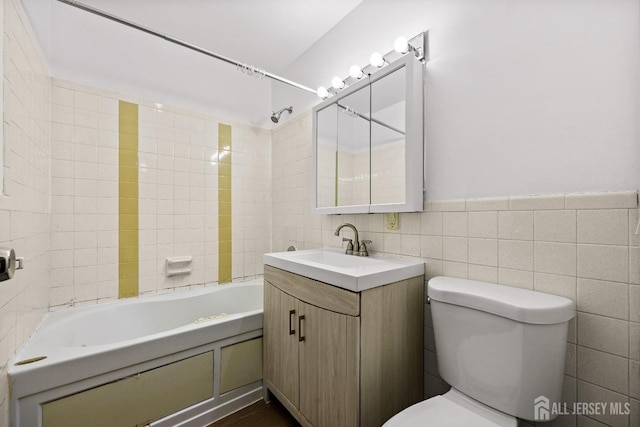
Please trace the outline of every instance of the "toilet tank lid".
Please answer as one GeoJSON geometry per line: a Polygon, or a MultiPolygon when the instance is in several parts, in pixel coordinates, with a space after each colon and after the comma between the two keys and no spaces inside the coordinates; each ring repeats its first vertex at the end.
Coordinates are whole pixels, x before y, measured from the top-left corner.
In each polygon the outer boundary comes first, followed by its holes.
{"type": "Polygon", "coordinates": [[[428,295],[432,300],[466,307],[490,313],[515,320],[523,323],[540,324],[553,324],[567,322],[575,316],[575,303],[567,298],[541,292],[484,282],[442,276],[433,278],[428,283],[428,295]]]}

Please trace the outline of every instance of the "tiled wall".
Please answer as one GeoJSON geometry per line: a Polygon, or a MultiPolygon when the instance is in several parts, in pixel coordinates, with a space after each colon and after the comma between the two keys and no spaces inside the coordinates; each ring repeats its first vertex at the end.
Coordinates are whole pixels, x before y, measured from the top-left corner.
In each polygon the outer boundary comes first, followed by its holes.
{"type": "Polygon", "coordinates": [[[336,202],[336,183],[335,179],[337,171],[336,166],[336,153],[335,146],[331,146],[327,144],[318,144],[317,156],[316,161],[318,166],[317,199],[317,204],[321,207],[334,206],[336,202]]]}
{"type": "MultiPolygon", "coordinates": [[[[566,296],[576,301],[578,313],[570,325],[565,374],[565,398],[571,401],[633,402],[636,417],[640,389],[639,362],[640,336],[637,329],[640,321],[640,276],[638,240],[635,230],[638,220],[638,194],[634,191],[626,193],[490,199],[430,203],[425,213],[401,215],[399,242],[384,232],[382,236],[384,251],[423,257],[430,277],[441,274],[500,283],[566,296]]],[[[427,395],[442,392],[443,386],[438,376],[432,330],[428,321],[425,332],[426,342],[427,395]]],[[[610,425],[629,425],[628,417],[595,417],[610,425]]],[[[573,425],[573,419],[555,421],[555,425],[573,425]]]]}
{"type": "Polygon", "coordinates": [[[233,278],[248,278],[263,274],[263,264],[262,257],[264,253],[271,252],[271,217],[272,213],[271,194],[272,183],[271,144],[271,131],[237,124],[232,129],[233,147],[232,184],[232,266],[233,278]]]}
{"type": "Polygon", "coordinates": [[[118,262],[118,104],[116,99],[79,90],[74,92],[74,86],[60,81],[54,81],[52,92],[51,133],[52,141],[51,232],[51,306],[69,305],[79,301],[103,300],[117,297],[118,262]]]}
{"type": "Polygon", "coordinates": [[[47,310],[49,299],[49,196],[50,141],[49,132],[50,92],[50,79],[34,38],[25,22],[25,16],[19,0],[5,0],[2,4],[4,15],[4,187],[4,195],[0,195],[0,247],[14,248],[17,255],[25,258],[25,269],[18,271],[12,280],[0,282],[0,425],[8,425],[8,406],[7,367],[16,352],[28,338],[47,310]]]}
{"type": "Polygon", "coordinates": [[[289,245],[293,245],[300,249],[321,247],[329,236],[324,236],[321,230],[323,222],[329,222],[330,216],[311,215],[312,197],[311,184],[312,180],[311,113],[306,113],[277,127],[272,133],[272,247],[274,251],[286,250],[289,245]]]}
{"type": "MultiPolygon", "coordinates": [[[[569,426],[640,426],[640,266],[639,237],[635,233],[638,222],[638,195],[636,191],[587,195],[564,195],[428,202],[423,213],[400,214],[400,227],[398,231],[385,230],[382,214],[322,216],[311,214],[311,170],[307,165],[311,164],[311,116],[306,115],[273,130],[273,251],[280,251],[293,244],[300,249],[324,246],[341,247],[341,237],[334,237],[333,232],[341,223],[351,222],[359,229],[361,238],[373,240],[370,250],[388,254],[419,258],[426,263],[428,277],[444,275],[488,281],[547,292],[572,298],[577,304],[577,317],[571,322],[567,347],[564,394],[567,401],[608,402],[627,402],[631,404],[632,416],[564,417],[546,425],[569,426]]],[[[427,397],[442,393],[446,388],[438,373],[428,305],[425,321],[425,390],[427,397]]]]}
{"type": "MultiPolygon", "coordinates": [[[[204,115],[54,79],[52,98],[52,303],[53,307],[92,303],[116,298],[118,294],[118,224],[119,164],[118,101],[123,100],[138,105],[139,283],[139,294],[162,292],[180,287],[218,282],[218,129],[219,119],[204,115]],[[192,274],[185,276],[165,277],[165,259],[170,256],[193,255],[192,274]]],[[[251,278],[262,273],[262,253],[269,251],[270,243],[270,132],[232,123],[233,152],[232,205],[233,279],[251,278]]]]}

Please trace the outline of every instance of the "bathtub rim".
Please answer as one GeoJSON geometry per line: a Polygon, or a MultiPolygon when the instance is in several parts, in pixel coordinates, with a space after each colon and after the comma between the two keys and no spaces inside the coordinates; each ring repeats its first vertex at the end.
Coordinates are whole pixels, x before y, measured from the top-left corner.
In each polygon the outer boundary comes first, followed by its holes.
{"type": "Polygon", "coordinates": [[[253,280],[220,284],[209,284],[199,287],[188,289],[179,289],[169,292],[150,294],[144,294],[128,298],[110,300],[94,304],[71,307],[52,308],[49,312],[46,313],[42,320],[31,335],[30,339],[39,331],[47,319],[54,323],[60,319],[81,314],[87,311],[101,310],[105,310],[115,305],[120,306],[141,304],[146,302],[161,301],[184,299],[197,296],[216,292],[238,286],[250,286],[263,285],[263,278],[251,279],[253,280]]]}
{"type": "MultiPolygon", "coordinates": [[[[41,356],[41,354],[35,354],[36,349],[40,352],[50,352],[54,348],[57,355],[67,349],[71,351],[77,351],[81,354],[89,354],[95,351],[106,350],[112,345],[124,344],[135,341],[143,342],[149,338],[175,331],[191,329],[197,319],[194,318],[192,322],[183,323],[178,326],[139,336],[103,343],[84,346],[72,345],[52,342],[50,338],[43,341],[41,334],[49,337],[50,329],[54,329],[61,323],[70,323],[83,316],[107,312],[111,310],[144,305],[188,300],[202,296],[212,295],[221,292],[228,292],[238,288],[257,287],[263,286],[262,281],[255,280],[243,282],[237,282],[232,285],[216,285],[203,288],[179,290],[175,292],[111,301],[90,306],[74,307],[47,313],[34,331],[30,338],[21,349],[15,363],[29,358],[41,356]]],[[[259,309],[256,309],[227,314],[223,317],[230,320],[241,316],[245,313],[252,313],[259,309]]],[[[201,323],[206,323],[219,319],[211,319],[201,323]]]]}

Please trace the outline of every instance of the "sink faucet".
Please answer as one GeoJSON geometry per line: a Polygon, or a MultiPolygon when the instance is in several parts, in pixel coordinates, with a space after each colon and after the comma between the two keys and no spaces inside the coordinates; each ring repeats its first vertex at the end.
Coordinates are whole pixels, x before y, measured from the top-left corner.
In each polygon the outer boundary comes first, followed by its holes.
{"type": "Polygon", "coordinates": [[[343,241],[348,241],[350,242],[347,247],[346,254],[350,254],[359,253],[360,250],[359,245],[359,241],[358,232],[355,226],[349,223],[344,223],[337,228],[334,234],[335,236],[339,236],[341,230],[345,227],[351,228],[354,233],[355,246],[352,242],[351,239],[343,238],[343,241]]]}
{"type": "Polygon", "coordinates": [[[355,226],[349,223],[344,223],[337,228],[334,234],[335,236],[339,236],[341,230],[345,227],[351,228],[353,230],[355,243],[350,239],[344,237],[342,241],[350,241],[345,252],[347,254],[361,256],[368,256],[368,252],[366,247],[366,243],[371,243],[370,239],[362,242],[362,246],[359,240],[358,232],[355,226]]]}

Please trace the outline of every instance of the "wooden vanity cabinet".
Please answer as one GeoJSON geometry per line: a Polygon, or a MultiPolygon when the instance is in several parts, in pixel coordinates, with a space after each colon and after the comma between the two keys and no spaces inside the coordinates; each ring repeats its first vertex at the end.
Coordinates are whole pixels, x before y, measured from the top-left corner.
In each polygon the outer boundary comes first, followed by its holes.
{"type": "Polygon", "coordinates": [[[424,277],[420,276],[357,293],[349,291],[265,265],[264,310],[263,336],[264,340],[264,384],[266,401],[272,393],[303,426],[329,427],[356,426],[378,427],[397,412],[423,399],[423,327],[424,277]]]}

